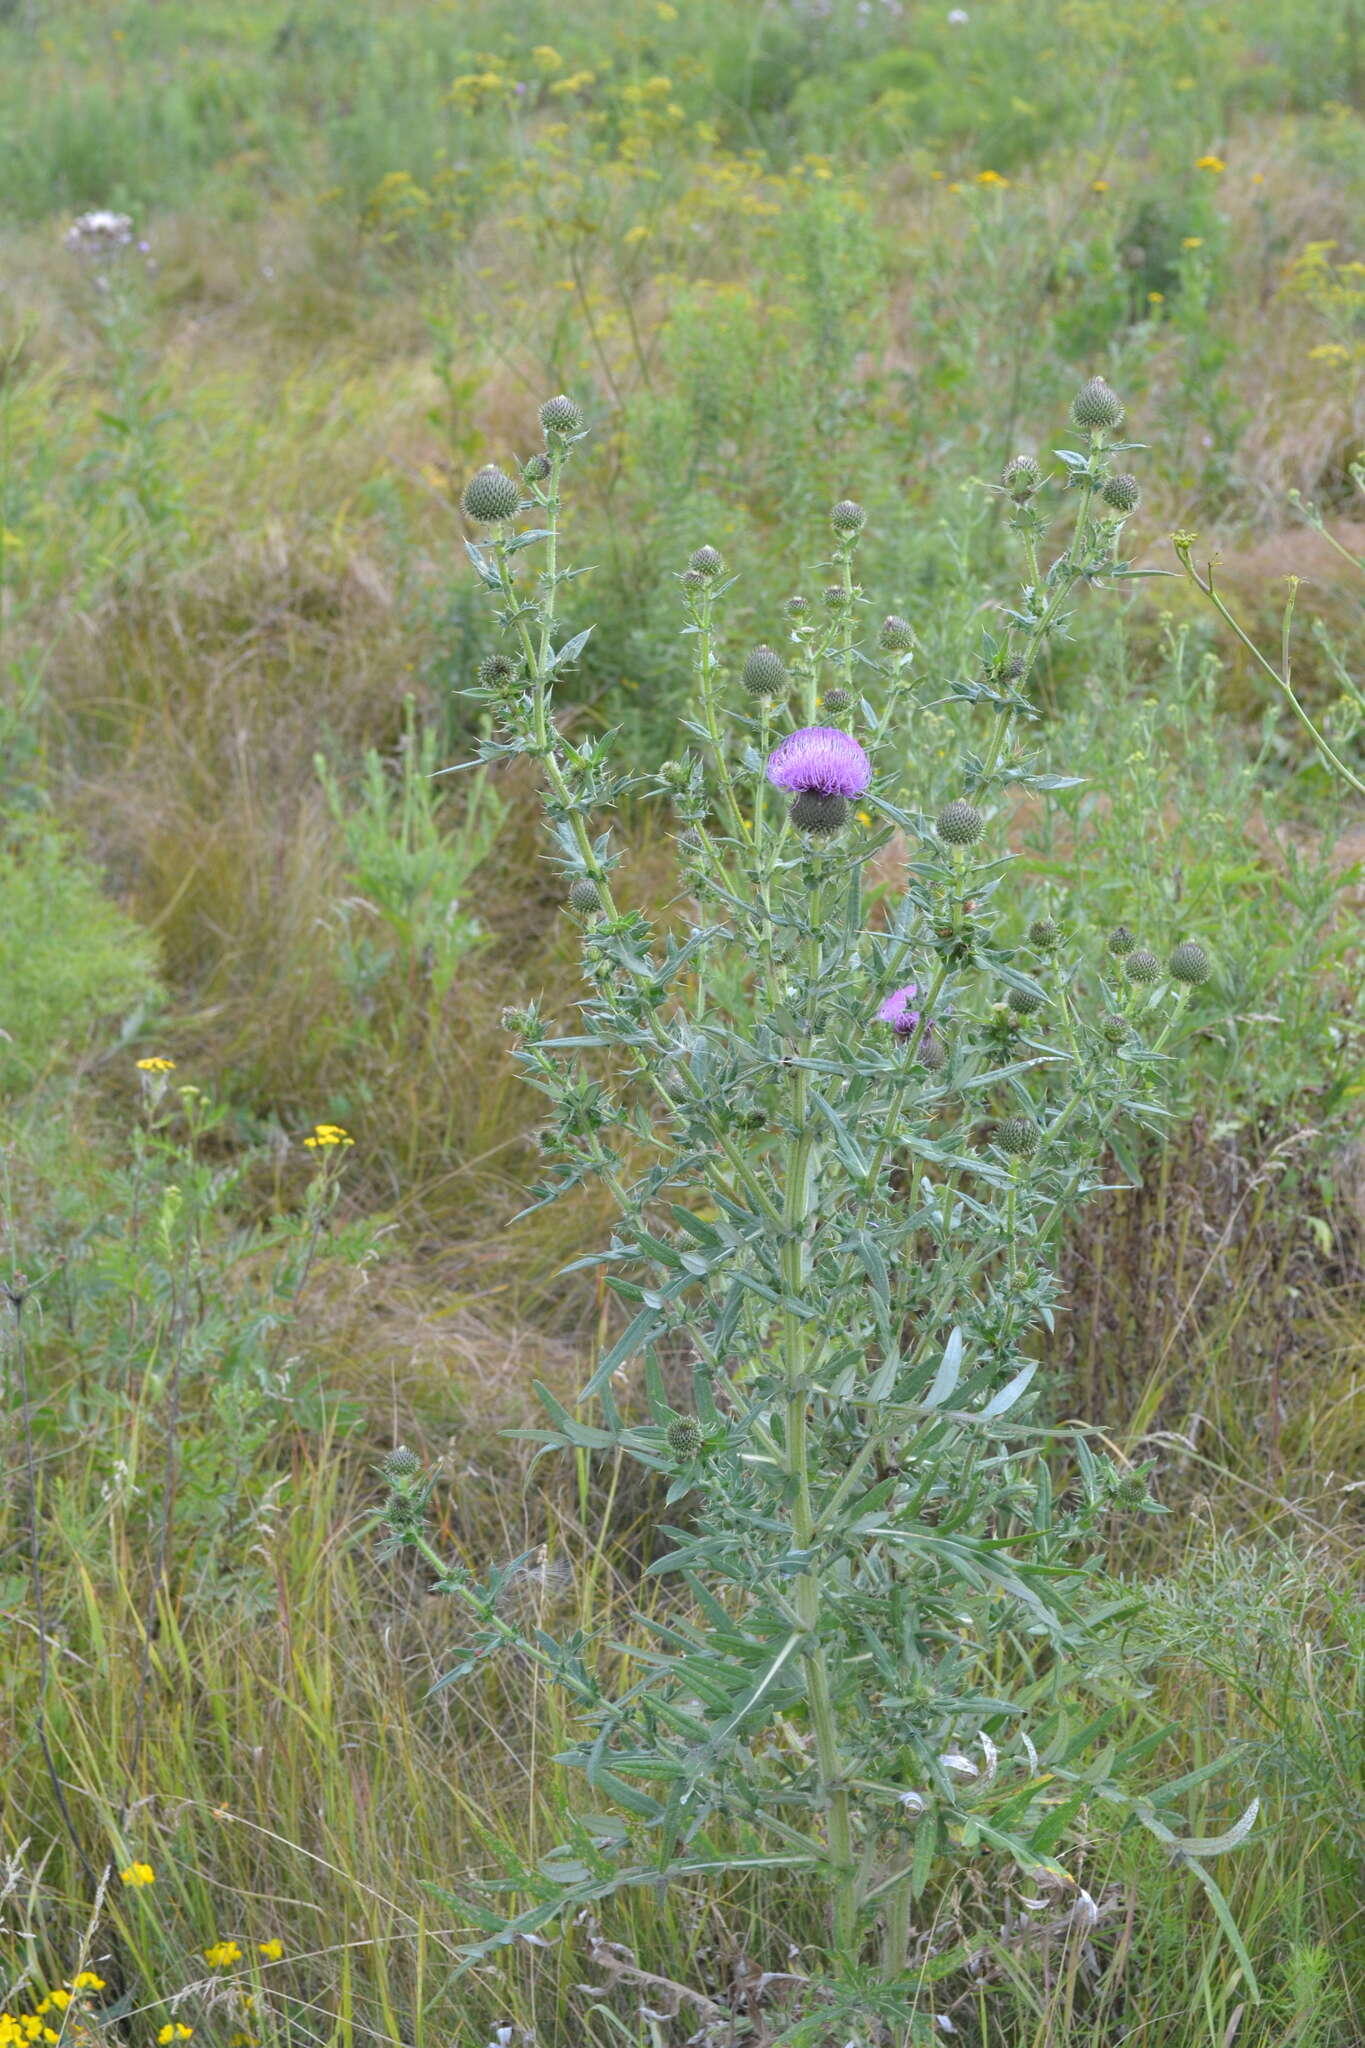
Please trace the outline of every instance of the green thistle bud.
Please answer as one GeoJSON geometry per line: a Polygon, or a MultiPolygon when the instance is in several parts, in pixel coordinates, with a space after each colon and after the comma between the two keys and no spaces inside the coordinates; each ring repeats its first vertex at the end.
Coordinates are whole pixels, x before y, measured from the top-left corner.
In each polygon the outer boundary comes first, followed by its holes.
{"type": "Polygon", "coordinates": [[[753,649],[745,660],[742,672],[743,686],[750,697],[760,699],[777,695],[787,688],[787,671],[779,655],[769,646],[762,644],[753,649]]]}
{"type": "Polygon", "coordinates": [[[1034,1014],[1043,1006],[1044,997],[1036,991],[1013,988],[1009,991],[1008,1000],[1009,1008],[1018,1018],[1034,1014]]]}
{"type": "Polygon", "coordinates": [[[992,672],[998,680],[1007,683],[1017,682],[1024,674],[1027,666],[1024,656],[1015,654],[998,657],[992,672]]]}
{"type": "Polygon", "coordinates": [[[1130,981],[1139,984],[1149,984],[1159,980],[1162,972],[1161,962],[1155,954],[1145,949],[1130,953],[1125,961],[1125,971],[1130,981]]]}
{"type": "Polygon", "coordinates": [[[844,688],[836,686],[825,691],[823,702],[825,709],[832,712],[839,712],[848,708],[854,701],[853,693],[844,688]]]}
{"type": "Polygon", "coordinates": [[[940,812],[936,822],[936,830],[940,838],[947,844],[958,847],[970,846],[979,838],[984,828],[984,819],[977,808],[964,800],[954,800],[940,812]]]}
{"type": "Polygon", "coordinates": [[[409,1481],[421,1471],[421,1460],[408,1447],[400,1445],[389,1452],[381,1462],[380,1471],[384,1479],[391,1485],[397,1486],[409,1481]]]}
{"type": "Polygon", "coordinates": [[[796,594],[785,601],[783,608],[784,613],[789,619],[798,620],[808,615],[811,611],[812,607],[809,600],[803,596],[796,594]]]}
{"type": "Polygon", "coordinates": [[[690,568],[682,574],[681,581],[684,590],[693,595],[699,593],[709,585],[710,577],[697,570],[690,568]]]}
{"type": "Polygon", "coordinates": [[[1089,380],[1076,395],[1071,404],[1071,418],[1076,426],[1091,430],[1099,430],[1117,427],[1124,418],[1124,406],[1103,378],[1098,376],[1089,380]]]}
{"type": "Polygon", "coordinates": [[[1106,506],[1120,515],[1131,513],[1139,503],[1140,489],[1136,478],[1130,474],[1120,474],[1109,478],[1103,487],[1101,495],[1106,506]]]}
{"type": "Polygon", "coordinates": [[[586,876],[579,876],[573,882],[569,891],[568,902],[571,909],[580,914],[586,915],[598,911],[601,906],[600,892],[596,883],[586,876]]]}
{"type": "Polygon", "coordinates": [[[879,634],[879,646],[887,652],[908,652],[913,646],[913,632],[909,622],[899,615],[891,614],[884,619],[879,634]]]}
{"type": "Polygon", "coordinates": [[[828,835],[840,830],[846,821],[848,810],[848,801],[840,794],[825,795],[814,790],[798,792],[793,799],[790,810],[791,821],[798,829],[816,836],[828,835]]]}
{"type": "Polygon", "coordinates": [[[504,653],[494,653],[485,657],[479,662],[477,670],[478,680],[483,687],[500,691],[511,691],[517,687],[521,673],[516,662],[504,653]]]}
{"type": "Polygon", "coordinates": [[[1036,1124],[1030,1117],[1016,1116],[1005,1119],[998,1127],[996,1133],[996,1143],[1008,1156],[1023,1158],[1032,1155],[1037,1149],[1040,1134],[1036,1124]]]}
{"type": "Polygon", "coordinates": [[[703,545],[693,552],[689,561],[689,569],[709,581],[720,575],[724,567],[724,561],[719,551],[708,545],[703,545]]]}
{"type": "Polygon", "coordinates": [[[830,584],[823,590],[823,599],[827,608],[834,611],[846,609],[853,601],[852,593],[846,590],[842,584],[830,584]]]}
{"type": "Polygon", "coordinates": [[[1017,500],[1025,500],[1036,492],[1041,483],[1042,475],[1039,465],[1032,457],[1021,454],[1011,459],[1002,472],[1001,483],[1008,493],[1017,500]]]}
{"type": "Polygon", "coordinates": [[[830,515],[831,524],[835,532],[842,537],[849,537],[860,532],[866,523],[866,512],[860,504],[850,499],[844,499],[832,508],[830,515]]]}
{"type": "Polygon", "coordinates": [[[484,524],[497,523],[514,517],[520,503],[521,494],[519,485],[494,465],[486,465],[469,480],[463,495],[463,509],[471,521],[484,524]]]}
{"type": "Polygon", "coordinates": [[[548,456],[543,453],[535,453],[523,464],[523,478],[530,483],[541,483],[552,475],[552,465],[548,456]]]}
{"type": "Polygon", "coordinates": [[[667,1426],[666,1439],[670,1453],[681,1464],[691,1464],[699,1457],[704,1443],[703,1431],[698,1421],[692,1416],[678,1416],[667,1426]]]}
{"type": "Polygon", "coordinates": [[[659,772],[662,780],[671,788],[678,790],[686,788],[690,780],[690,768],[687,762],[667,758],[661,765],[659,772]]]}
{"type": "Polygon", "coordinates": [[[933,1072],[941,1070],[946,1063],[948,1055],[947,1048],[940,1035],[927,1033],[922,1036],[916,1055],[919,1064],[928,1071],[933,1072]]]}
{"type": "Polygon", "coordinates": [[[1131,1028],[1123,1016],[1115,1012],[1109,1012],[1104,1015],[1100,1024],[1101,1035],[1108,1044],[1115,1046],[1125,1043],[1129,1037],[1131,1028]]]}
{"type": "Polygon", "coordinates": [[[1043,917],[1033,921],[1029,926],[1028,939],[1031,946],[1036,950],[1045,952],[1054,950],[1060,942],[1062,935],[1061,926],[1051,917],[1043,917]]]}
{"type": "Polygon", "coordinates": [[[1212,973],[1212,964],[1206,950],[1195,941],[1183,941],[1174,948],[1169,961],[1169,972],[1173,979],[1189,986],[1197,986],[1207,981],[1212,973]]]}
{"type": "Polygon", "coordinates": [[[1125,924],[1118,924],[1109,935],[1106,943],[1108,952],[1115,957],[1124,958],[1133,952],[1137,943],[1134,933],[1125,924]]]}
{"type": "Polygon", "coordinates": [[[539,411],[540,422],[547,437],[566,437],[581,432],[584,424],[584,416],[578,404],[566,395],[560,394],[543,403],[539,411]]]}

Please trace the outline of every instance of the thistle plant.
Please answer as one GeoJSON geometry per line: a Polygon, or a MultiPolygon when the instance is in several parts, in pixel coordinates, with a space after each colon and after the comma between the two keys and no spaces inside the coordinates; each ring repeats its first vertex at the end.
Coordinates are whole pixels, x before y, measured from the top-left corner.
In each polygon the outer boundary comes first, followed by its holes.
{"type": "Polygon", "coordinates": [[[869,632],[855,558],[867,518],[850,499],[834,506],[821,600],[793,599],[758,648],[729,645],[723,623],[735,576],[708,543],[679,572],[680,614],[692,648],[696,701],[675,760],[617,765],[610,734],[574,734],[556,720],[555,696],[589,636],[563,637],[562,485],[584,435],[576,409],[547,404],[544,462],[521,467],[520,503],[476,477],[468,507],[487,526],[468,553],[496,608],[504,642],[469,693],[493,718],[481,759],[533,761],[542,781],[549,854],[582,934],[583,1001],[565,1029],[530,1004],[510,1018],[525,1076],[552,1104],[539,1204],[601,1182],[617,1211],[610,1243],[584,1255],[626,1311],[571,1412],[544,1389],[543,1449],[626,1456],[656,1475],[666,1509],[659,1595],[637,1619],[628,1684],[607,1687],[592,1639],[518,1628],[499,1598],[513,1564],[481,1581],[446,1565],[426,1533],[421,1475],[395,1481],[388,1538],[417,1546],[472,1618],[453,1684],[510,1647],[564,1692],[580,1733],[560,1762],[584,1777],[583,1813],[560,1851],[531,1868],[509,1857],[506,1904],[464,1905],[480,1930],[471,1962],[633,1886],[705,1883],[736,1875],[820,1902],[825,1948],[788,2012],[792,2042],[919,2040],[941,1984],[989,1945],[954,1875],[990,1870],[988,1924],[1089,1929],[1111,1906],[1085,1889],[1081,1844],[1101,1809],[1153,1831],[1223,1901],[1199,1860],[1227,1840],[1176,1841],[1176,1786],[1137,1782],[1160,1736],[1114,1737],[1127,1680],[1086,1561],[1095,1525],[1113,1509],[1151,1507],[1146,1477],[1048,1429],[1036,1409],[1041,1345],[1058,1311],[1057,1240],[1124,1126],[1160,1129],[1163,1048],[1212,965],[1192,934],[1151,934],[1085,959],[1068,942],[1064,911],[1025,923],[1010,894],[1009,795],[1059,786],[1035,753],[1029,677],[1082,593],[1121,580],[1120,401],[1096,378],[1072,408],[1085,445],[1060,453],[1070,531],[1051,542],[1056,487],[1030,458],[1009,465],[999,496],[1024,558],[1023,589],[955,675],[917,676],[915,627],[897,612],[869,632]],[[662,803],[675,821],[686,916],[654,921],[617,895],[628,850],[607,816],[624,796],[662,803]],[[931,815],[920,807],[916,705],[947,699],[961,708],[958,796],[931,815]]]}

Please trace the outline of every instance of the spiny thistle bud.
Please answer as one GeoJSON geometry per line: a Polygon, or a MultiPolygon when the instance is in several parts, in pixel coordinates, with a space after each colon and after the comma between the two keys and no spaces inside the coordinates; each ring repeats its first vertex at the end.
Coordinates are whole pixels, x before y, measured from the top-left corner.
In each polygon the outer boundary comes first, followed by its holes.
{"type": "Polygon", "coordinates": [[[1030,1117],[1016,1116],[1005,1119],[998,1127],[996,1133],[996,1142],[1002,1151],[1013,1157],[1025,1158],[1034,1153],[1039,1143],[1039,1132],[1036,1124],[1030,1117]]]}
{"type": "Polygon", "coordinates": [[[683,588],[691,594],[695,594],[705,589],[711,580],[709,576],[697,570],[690,568],[682,574],[681,581],[683,588]]]}
{"type": "Polygon", "coordinates": [[[1011,988],[1008,997],[1009,1008],[1018,1017],[1032,1015],[1043,1006],[1044,998],[1038,991],[1011,988]]]}
{"type": "Polygon", "coordinates": [[[866,512],[860,504],[850,499],[845,499],[836,504],[831,510],[830,516],[831,524],[836,534],[846,537],[858,534],[866,524],[866,512]]]}
{"type": "Polygon", "coordinates": [[[564,437],[579,433],[584,426],[584,416],[578,404],[566,395],[560,394],[543,403],[539,411],[540,422],[547,437],[564,437]]]}
{"type": "Polygon", "coordinates": [[[837,712],[847,709],[854,701],[853,694],[847,689],[836,686],[825,691],[823,702],[825,708],[830,711],[837,712]]]}
{"type": "Polygon", "coordinates": [[[1162,971],[1161,963],[1156,955],[1144,949],[1130,953],[1125,962],[1125,971],[1130,981],[1141,984],[1153,983],[1160,978],[1162,971]]]}
{"type": "Polygon", "coordinates": [[[391,1485],[400,1485],[414,1478],[421,1470],[421,1462],[417,1455],[406,1446],[400,1445],[388,1453],[382,1461],[380,1471],[384,1479],[391,1485]]]}
{"type": "Polygon", "coordinates": [[[1031,946],[1037,951],[1050,951],[1055,949],[1060,942],[1062,935],[1061,926],[1049,916],[1033,920],[1029,927],[1028,939],[1031,946]]]}
{"type": "Polygon", "coordinates": [[[486,688],[502,691],[511,690],[517,685],[520,673],[517,663],[505,653],[493,653],[483,658],[478,665],[477,673],[480,684],[486,688]]]}
{"type": "Polygon", "coordinates": [[[1189,986],[1197,986],[1208,980],[1212,972],[1212,964],[1206,950],[1195,941],[1183,941],[1174,948],[1168,964],[1172,978],[1189,986]]]}
{"type": "Polygon", "coordinates": [[[477,523],[492,524],[512,518],[518,509],[521,495],[519,485],[494,465],[487,465],[470,479],[463,494],[463,508],[470,520],[477,523]]]}
{"type": "Polygon", "coordinates": [[[828,609],[836,611],[847,608],[852,603],[852,593],[846,590],[842,584],[829,584],[824,590],[823,595],[824,603],[828,609]]]}
{"type": "Polygon", "coordinates": [[[838,794],[824,794],[817,790],[804,790],[795,795],[790,808],[791,821],[799,829],[816,836],[829,835],[839,830],[845,823],[848,812],[848,800],[838,794]]]}
{"type": "Polygon", "coordinates": [[[1001,481],[1004,488],[1017,500],[1027,499],[1039,488],[1042,478],[1040,467],[1032,457],[1021,454],[1011,459],[1002,472],[1001,481]]]}
{"type": "Polygon", "coordinates": [[[1024,675],[1027,664],[1024,656],[1016,654],[998,657],[992,672],[998,680],[1009,683],[1016,682],[1024,675]]]}
{"type": "Polygon", "coordinates": [[[715,579],[724,569],[724,560],[718,550],[708,545],[703,545],[693,552],[689,561],[689,569],[707,580],[715,579]]]}
{"type": "Polygon", "coordinates": [[[590,914],[601,908],[600,892],[596,883],[586,876],[580,876],[575,879],[570,887],[568,899],[570,908],[580,914],[590,914]]]}
{"type": "Polygon", "coordinates": [[[808,615],[812,608],[809,600],[802,595],[796,594],[786,600],[783,606],[784,614],[790,619],[797,620],[808,615]]]}
{"type": "Polygon", "coordinates": [[[1130,1035],[1130,1027],[1127,1020],[1119,1013],[1111,1012],[1105,1014],[1100,1025],[1101,1035],[1108,1044],[1116,1046],[1124,1043],[1130,1035]]]}
{"type": "Polygon", "coordinates": [[[909,622],[899,615],[891,614],[884,619],[879,634],[879,645],[883,650],[891,652],[908,652],[913,647],[913,632],[909,622]]]}
{"type": "Polygon", "coordinates": [[[1071,404],[1071,419],[1077,427],[1093,430],[1116,428],[1124,418],[1124,406],[1103,378],[1098,376],[1089,380],[1076,395],[1071,404]]]}
{"type": "Polygon", "coordinates": [[[1130,474],[1120,474],[1109,478],[1103,487],[1101,495],[1106,506],[1120,514],[1125,515],[1135,510],[1140,498],[1140,489],[1136,477],[1130,474]]]}
{"type": "Polygon", "coordinates": [[[548,456],[543,453],[535,453],[523,464],[523,476],[527,482],[536,483],[545,481],[552,473],[552,465],[548,456]]]}
{"type": "Polygon", "coordinates": [[[661,765],[659,772],[662,780],[671,788],[681,790],[688,785],[690,778],[690,769],[687,762],[667,758],[661,765]]]}
{"type": "Polygon", "coordinates": [[[963,847],[973,844],[980,836],[984,827],[984,819],[977,808],[965,800],[955,800],[943,808],[936,821],[936,832],[946,844],[963,847]]]}
{"type": "Polygon", "coordinates": [[[670,1453],[680,1464],[690,1464],[698,1458],[703,1446],[704,1438],[700,1423],[692,1416],[678,1416],[667,1426],[666,1439],[670,1453]]]}
{"type": "Polygon", "coordinates": [[[785,666],[778,654],[765,643],[751,650],[744,663],[742,673],[743,686],[750,697],[760,699],[777,695],[786,688],[788,679],[785,666]]]}
{"type": "Polygon", "coordinates": [[[947,1048],[940,1035],[927,1033],[921,1037],[916,1056],[919,1062],[927,1071],[934,1072],[941,1070],[947,1059],[947,1048]]]}
{"type": "Polygon", "coordinates": [[[1111,932],[1106,943],[1108,952],[1118,958],[1126,957],[1134,951],[1137,943],[1136,938],[1130,928],[1123,924],[1119,924],[1111,932]]]}

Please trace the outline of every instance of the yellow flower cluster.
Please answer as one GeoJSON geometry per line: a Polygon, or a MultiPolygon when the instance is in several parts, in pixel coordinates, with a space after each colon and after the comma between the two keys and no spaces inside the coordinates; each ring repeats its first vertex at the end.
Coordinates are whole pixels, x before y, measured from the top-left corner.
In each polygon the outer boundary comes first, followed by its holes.
{"type": "Polygon", "coordinates": [[[205,1960],[211,1968],[227,1968],[242,1960],[243,1951],[235,1940],[223,1939],[212,1944],[203,1951],[205,1960]]]}
{"type": "Polygon", "coordinates": [[[176,1063],[170,1059],[158,1056],[153,1056],[137,1060],[136,1065],[141,1072],[153,1074],[160,1074],[174,1071],[176,1063]]]}
{"type": "Polygon", "coordinates": [[[1198,170],[1215,175],[1223,173],[1226,169],[1226,162],[1212,153],[1204,155],[1197,159],[1194,167],[1198,170]]]}
{"type": "Polygon", "coordinates": [[[168,2022],[159,2031],[156,2038],[160,2048],[170,2048],[170,2044],[180,2041],[186,2041],[193,2037],[193,2028],[180,2022],[168,2022]]]}
{"type": "Polygon", "coordinates": [[[309,1149],[318,1150],[340,1147],[348,1147],[354,1144],[352,1137],[341,1127],[333,1124],[319,1123],[314,1128],[312,1133],[303,1140],[304,1146],[309,1149]]]}
{"type": "Polygon", "coordinates": [[[60,2042],[65,2025],[64,2014],[81,1992],[106,1989],[104,1980],[91,1971],[80,1971],[66,1985],[50,1992],[30,2010],[16,2013],[0,2010],[0,2048],[27,2048],[34,2043],[56,2044],[60,2042]],[[52,2023],[54,2016],[60,2024],[55,2028],[52,2023]]]}
{"type": "Polygon", "coordinates": [[[155,1874],[153,1868],[145,1862],[133,1862],[119,1873],[121,1882],[127,1887],[142,1887],[155,1883],[155,1874]]]}
{"type": "Polygon", "coordinates": [[[1360,338],[1365,319],[1365,261],[1335,261],[1336,240],[1310,241],[1287,266],[1281,297],[1301,299],[1319,317],[1332,336],[1309,349],[1309,360],[1346,366],[1365,361],[1365,342],[1360,338]]]}

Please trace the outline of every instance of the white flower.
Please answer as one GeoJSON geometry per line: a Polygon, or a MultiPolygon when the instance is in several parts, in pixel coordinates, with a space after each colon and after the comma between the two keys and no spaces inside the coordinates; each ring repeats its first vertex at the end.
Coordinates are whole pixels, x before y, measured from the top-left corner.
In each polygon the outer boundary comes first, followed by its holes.
{"type": "Polygon", "coordinates": [[[962,26],[968,24],[969,16],[965,9],[955,8],[949,11],[947,15],[947,23],[952,26],[962,26]]]}
{"type": "Polygon", "coordinates": [[[111,253],[129,245],[133,238],[133,224],[130,216],[105,209],[94,209],[76,218],[63,237],[64,246],[76,253],[97,256],[111,253]]]}

